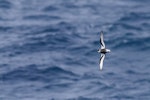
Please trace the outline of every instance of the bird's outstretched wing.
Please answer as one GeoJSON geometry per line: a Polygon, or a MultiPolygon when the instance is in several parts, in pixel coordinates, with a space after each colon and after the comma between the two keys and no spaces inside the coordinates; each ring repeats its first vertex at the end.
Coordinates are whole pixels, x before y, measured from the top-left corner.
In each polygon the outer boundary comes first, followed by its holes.
{"type": "Polygon", "coordinates": [[[105,45],[103,37],[103,32],[101,31],[100,35],[100,39],[101,49],[104,49],[105,47],[105,45]]]}
{"type": "Polygon", "coordinates": [[[104,57],[105,59],[105,54],[102,53],[101,56],[99,64],[100,69],[101,71],[103,67],[104,57]]]}

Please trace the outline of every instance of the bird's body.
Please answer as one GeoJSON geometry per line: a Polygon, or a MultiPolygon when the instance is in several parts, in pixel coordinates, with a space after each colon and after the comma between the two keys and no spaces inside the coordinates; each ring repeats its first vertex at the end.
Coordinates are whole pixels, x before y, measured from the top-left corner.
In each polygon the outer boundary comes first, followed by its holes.
{"type": "Polygon", "coordinates": [[[100,69],[101,71],[103,67],[103,63],[105,56],[105,54],[110,52],[110,50],[105,48],[105,44],[103,38],[103,32],[101,32],[100,37],[100,41],[101,47],[98,51],[98,53],[101,53],[100,64],[99,62],[100,69]]]}
{"type": "Polygon", "coordinates": [[[105,54],[111,51],[108,49],[99,49],[98,52],[101,53],[105,54]]]}

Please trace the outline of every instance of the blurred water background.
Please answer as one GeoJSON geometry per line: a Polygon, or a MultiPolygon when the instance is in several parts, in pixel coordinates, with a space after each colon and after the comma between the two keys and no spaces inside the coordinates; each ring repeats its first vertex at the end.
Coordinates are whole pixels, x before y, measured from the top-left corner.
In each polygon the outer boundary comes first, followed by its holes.
{"type": "Polygon", "coordinates": [[[150,100],[150,25],[150,0],[0,0],[0,100],[150,100]],[[111,53],[107,54],[104,63],[103,71],[99,71],[99,62],[100,54],[96,53],[100,46],[99,41],[100,30],[104,30],[104,38],[107,48],[111,49],[111,53]]]}

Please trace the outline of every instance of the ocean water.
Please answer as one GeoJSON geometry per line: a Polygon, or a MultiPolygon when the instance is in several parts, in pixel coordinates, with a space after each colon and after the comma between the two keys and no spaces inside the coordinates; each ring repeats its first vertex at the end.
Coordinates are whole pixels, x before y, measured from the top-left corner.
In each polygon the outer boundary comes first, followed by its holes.
{"type": "Polygon", "coordinates": [[[150,100],[150,5],[150,0],[0,0],[0,100],[150,100]],[[100,31],[104,30],[104,39],[107,48],[111,49],[111,53],[107,54],[104,62],[104,66],[102,71],[99,70],[99,64],[100,54],[97,53],[98,48],[100,47],[99,40],[100,31]]]}

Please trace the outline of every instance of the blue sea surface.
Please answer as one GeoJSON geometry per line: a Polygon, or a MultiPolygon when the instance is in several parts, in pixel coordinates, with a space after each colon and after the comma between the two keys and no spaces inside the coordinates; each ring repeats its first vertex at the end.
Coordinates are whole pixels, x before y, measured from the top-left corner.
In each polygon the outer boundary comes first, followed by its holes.
{"type": "Polygon", "coordinates": [[[150,0],[0,0],[0,100],[150,100],[150,0]],[[99,39],[100,37],[100,31],[104,31],[104,40],[107,48],[111,50],[111,53],[107,54],[104,61],[103,71],[99,71],[99,64],[100,54],[96,53],[100,46],[99,39]]]}

